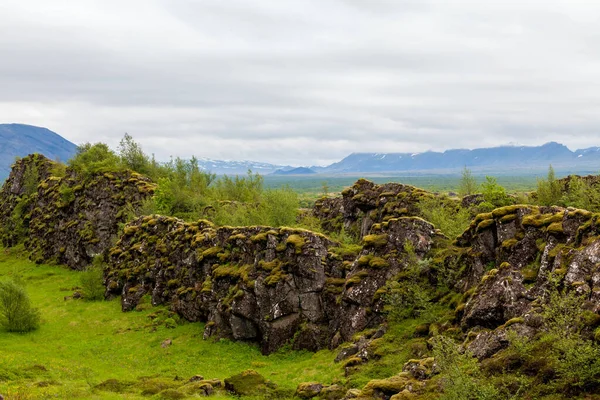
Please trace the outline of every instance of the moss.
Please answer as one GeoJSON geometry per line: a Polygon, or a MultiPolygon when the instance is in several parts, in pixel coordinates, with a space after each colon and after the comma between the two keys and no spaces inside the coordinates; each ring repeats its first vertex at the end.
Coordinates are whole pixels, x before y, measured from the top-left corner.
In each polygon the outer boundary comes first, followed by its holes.
{"type": "Polygon", "coordinates": [[[481,282],[482,284],[486,282],[488,280],[496,276],[499,270],[494,268],[489,271],[482,277],[481,282]]]}
{"type": "Polygon", "coordinates": [[[523,317],[517,317],[510,319],[504,323],[505,324],[501,326],[504,328],[507,328],[512,325],[515,324],[524,323],[525,321],[523,317]]]}
{"type": "Polygon", "coordinates": [[[493,219],[487,219],[478,223],[476,228],[476,232],[480,232],[491,227],[495,224],[495,220],[493,219]]]}
{"type": "Polygon", "coordinates": [[[330,251],[335,254],[340,256],[343,258],[355,258],[359,253],[362,249],[362,246],[358,245],[354,245],[350,244],[352,245],[342,245],[338,247],[331,248],[330,251]]]}
{"type": "Polygon", "coordinates": [[[267,389],[267,380],[257,372],[253,370],[247,370],[239,374],[225,379],[225,387],[232,392],[238,395],[243,396],[259,395],[260,393],[264,393],[267,389]]]}
{"type": "Polygon", "coordinates": [[[281,265],[281,261],[277,259],[276,259],[269,262],[263,261],[265,260],[260,260],[258,264],[258,267],[266,271],[271,271],[280,266],[281,265]]]}
{"type": "Polygon", "coordinates": [[[533,283],[537,281],[537,278],[539,271],[540,266],[536,263],[534,263],[529,265],[522,269],[521,273],[523,277],[523,282],[526,283],[533,283]]]}
{"type": "Polygon", "coordinates": [[[370,274],[366,271],[360,271],[350,277],[346,280],[346,287],[349,287],[359,283],[366,277],[370,274]]]}
{"type": "Polygon", "coordinates": [[[228,240],[229,241],[242,240],[246,240],[246,235],[239,233],[241,234],[236,234],[229,237],[228,240]]]}
{"type": "Polygon", "coordinates": [[[287,276],[279,266],[272,271],[270,275],[265,278],[264,283],[268,286],[273,286],[275,285],[287,276]]]}
{"type": "Polygon", "coordinates": [[[286,244],[290,244],[294,246],[296,254],[300,254],[305,243],[305,238],[301,236],[296,234],[291,234],[286,240],[286,244]]]}
{"type": "Polygon", "coordinates": [[[214,246],[214,247],[209,248],[201,252],[201,257],[202,259],[206,258],[213,257],[217,256],[223,249],[222,248],[218,246],[214,246]]]}
{"type": "Polygon", "coordinates": [[[553,234],[562,234],[563,232],[563,226],[562,222],[552,222],[547,228],[547,232],[553,234]]]}
{"type": "Polygon", "coordinates": [[[401,373],[393,377],[386,379],[377,379],[369,381],[366,386],[362,389],[360,396],[371,398],[375,397],[375,393],[382,393],[387,396],[393,395],[399,393],[404,390],[411,380],[408,373],[401,373]]]}
{"type": "Polygon", "coordinates": [[[171,289],[173,289],[179,286],[180,284],[179,280],[175,279],[174,279],[167,281],[167,287],[171,289]]]}
{"type": "Polygon", "coordinates": [[[250,237],[250,240],[253,242],[263,242],[267,240],[268,233],[266,232],[262,232],[264,233],[259,233],[250,237]]]}
{"type": "Polygon", "coordinates": [[[369,264],[373,257],[373,255],[369,254],[365,255],[362,255],[357,261],[358,266],[362,266],[363,267],[369,265],[369,264]]]}
{"type": "Polygon", "coordinates": [[[374,235],[368,235],[363,237],[363,243],[365,246],[380,247],[386,246],[388,242],[388,235],[384,234],[379,234],[381,235],[372,234],[374,235]]]}
{"type": "Polygon", "coordinates": [[[506,249],[510,249],[515,246],[518,242],[517,239],[513,238],[512,239],[508,239],[502,242],[502,248],[506,249]]]}
{"type": "Polygon", "coordinates": [[[381,257],[372,257],[368,264],[370,268],[379,269],[388,268],[390,265],[388,261],[381,257]]]}
{"type": "Polygon", "coordinates": [[[504,216],[499,219],[499,222],[503,224],[513,221],[517,219],[517,214],[509,214],[504,216]]]}
{"type": "Polygon", "coordinates": [[[514,214],[520,209],[528,206],[520,205],[511,205],[509,206],[501,207],[496,209],[491,212],[493,218],[500,218],[510,214],[514,214]]]}

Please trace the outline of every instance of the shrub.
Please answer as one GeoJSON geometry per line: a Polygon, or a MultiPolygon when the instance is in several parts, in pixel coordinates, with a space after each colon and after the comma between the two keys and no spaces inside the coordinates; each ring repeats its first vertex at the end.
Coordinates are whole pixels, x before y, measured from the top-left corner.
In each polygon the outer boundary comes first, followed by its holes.
{"type": "Polygon", "coordinates": [[[28,332],[39,328],[40,316],[38,310],[31,307],[30,300],[25,288],[13,281],[0,282],[0,325],[6,330],[10,332],[28,332]]]}
{"type": "Polygon", "coordinates": [[[459,346],[451,339],[442,335],[438,335],[432,340],[433,348],[433,352],[436,364],[442,375],[442,383],[443,393],[439,398],[445,400],[488,400],[497,399],[501,397],[498,389],[484,379],[477,360],[470,352],[466,351],[462,352],[459,346]]]}
{"type": "Polygon", "coordinates": [[[104,300],[105,288],[103,282],[103,267],[101,259],[97,258],[94,259],[94,263],[85,270],[80,273],[80,285],[82,289],[84,299],[90,301],[104,300]]]}
{"type": "Polygon", "coordinates": [[[462,234],[470,224],[470,215],[467,209],[460,208],[440,197],[434,197],[432,198],[425,198],[419,202],[418,206],[420,214],[428,221],[441,230],[447,236],[452,239],[462,234]]]}
{"type": "Polygon", "coordinates": [[[470,169],[465,166],[463,170],[461,175],[461,179],[459,185],[459,195],[464,196],[471,195],[475,193],[477,186],[476,179],[472,174],[470,169]]]}

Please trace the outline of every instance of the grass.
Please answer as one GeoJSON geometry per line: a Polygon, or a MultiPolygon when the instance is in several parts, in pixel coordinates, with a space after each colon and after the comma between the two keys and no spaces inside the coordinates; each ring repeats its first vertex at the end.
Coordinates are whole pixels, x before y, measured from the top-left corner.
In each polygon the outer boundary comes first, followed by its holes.
{"type": "MultiPolygon", "coordinates": [[[[25,283],[33,305],[41,310],[42,322],[40,330],[26,334],[12,334],[0,330],[0,393],[11,399],[73,398],[82,399],[149,399],[141,394],[140,378],[150,376],[169,381],[178,377],[186,381],[197,373],[208,379],[224,379],[248,369],[254,369],[283,389],[293,392],[300,382],[317,381],[327,384],[344,381],[342,366],[333,363],[336,353],[325,350],[318,353],[283,351],[264,357],[256,346],[227,340],[203,340],[204,323],[186,323],[173,329],[153,325],[149,317],[157,308],[138,312],[122,313],[119,300],[88,302],[80,300],[65,300],[79,283],[79,273],[60,266],[36,265],[0,247],[0,280],[20,276],[25,283]],[[133,383],[122,394],[102,391],[93,387],[110,379],[133,383]],[[160,343],[169,338],[174,342],[170,347],[162,348],[160,343]]],[[[212,398],[233,398],[224,393],[219,393],[212,398]]]]}

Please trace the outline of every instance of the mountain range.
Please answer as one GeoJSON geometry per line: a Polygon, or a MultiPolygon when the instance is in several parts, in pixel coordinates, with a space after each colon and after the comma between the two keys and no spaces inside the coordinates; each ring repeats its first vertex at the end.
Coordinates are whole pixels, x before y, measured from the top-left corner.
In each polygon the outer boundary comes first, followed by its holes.
{"type": "MultiPolygon", "coordinates": [[[[454,174],[466,167],[477,173],[521,174],[536,173],[546,170],[551,163],[557,172],[568,173],[598,173],[600,169],[600,147],[593,147],[572,151],[562,144],[553,141],[540,146],[504,146],[474,149],[454,149],[441,152],[430,151],[421,153],[353,153],[341,160],[328,166],[296,167],[251,161],[228,161],[203,158],[198,159],[199,166],[204,170],[219,174],[239,175],[244,174],[249,170],[265,175],[310,175],[319,174],[336,175],[340,174],[351,175],[431,174],[454,174]]],[[[49,158],[64,161],[69,159],[75,154],[77,146],[48,129],[20,124],[0,124],[0,181],[5,179],[15,158],[36,152],[43,154],[49,158]]]]}
{"type": "Polygon", "coordinates": [[[466,149],[454,149],[441,152],[430,151],[421,153],[353,153],[340,161],[325,167],[310,167],[317,172],[331,174],[372,173],[420,172],[425,173],[452,173],[467,167],[473,171],[484,172],[507,172],[512,171],[521,173],[529,171],[533,172],[542,169],[547,169],[550,163],[555,169],[567,172],[593,172],[597,173],[600,169],[600,147],[593,147],[572,151],[562,144],[554,142],[550,142],[540,146],[503,146],[470,150],[466,149]]]}

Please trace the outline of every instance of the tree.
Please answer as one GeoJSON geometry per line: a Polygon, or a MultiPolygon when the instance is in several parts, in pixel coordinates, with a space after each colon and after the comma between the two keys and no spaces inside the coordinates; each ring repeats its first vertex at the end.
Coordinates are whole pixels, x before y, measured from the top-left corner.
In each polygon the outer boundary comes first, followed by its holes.
{"type": "Polygon", "coordinates": [[[88,177],[95,173],[119,170],[121,165],[120,158],[106,144],[102,143],[90,144],[92,143],[86,143],[78,147],[76,155],[69,161],[69,166],[74,170],[84,176],[88,177]]]}
{"type": "Polygon", "coordinates": [[[470,169],[465,166],[462,172],[461,179],[459,186],[459,193],[461,196],[465,196],[469,195],[474,194],[477,188],[477,185],[475,177],[472,174],[470,169]]]}
{"type": "Polygon", "coordinates": [[[496,178],[490,176],[486,176],[484,181],[481,185],[481,190],[484,198],[484,202],[479,205],[479,209],[483,212],[499,207],[502,207],[511,204],[511,199],[506,193],[505,188],[498,184],[496,178]]]}
{"type": "Polygon", "coordinates": [[[10,332],[28,332],[39,328],[40,316],[38,310],[31,307],[30,300],[28,295],[23,287],[14,281],[10,281],[0,282],[0,325],[6,330],[10,332]]]}
{"type": "Polygon", "coordinates": [[[561,188],[560,182],[556,178],[554,170],[552,166],[553,165],[549,165],[548,173],[546,179],[539,179],[537,183],[537,201],[539,205],[550,206],[554,205],[558,205],[562,197],[561,188]]]}
{"type": "Polygon", "coordinates": [[[151,167],[151,163],[150,159],[143,151],[141,145],[134,141],[133,137],[127,133],[125,133],[123,138],[120,142],[119,147],[119,156],[123,165],[127,168],[142,174],[149,174],[151,167]]]}

